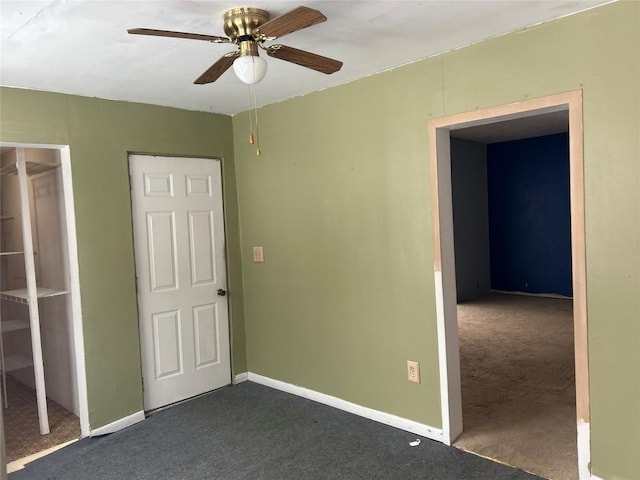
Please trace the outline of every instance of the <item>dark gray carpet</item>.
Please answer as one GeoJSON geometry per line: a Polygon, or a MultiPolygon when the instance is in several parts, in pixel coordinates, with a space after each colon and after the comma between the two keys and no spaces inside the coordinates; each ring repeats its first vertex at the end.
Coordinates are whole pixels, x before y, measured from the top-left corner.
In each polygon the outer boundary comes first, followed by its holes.
{"type": "Polygon", "coordinates": [[[299,480],[332,479],[532,480],[541,478],[423,438],[420,446],[412,447],[408,443],[416,439],[416,435],[377,423],[330,407],[249,382],[238,385],[225,388],[154,414],[143,422],[111,435],[92,439],[84,439],[30,464],[25,469],[9,475],[9,480],[176,480],[217,479],[228,480],[291,479],[299,480]]]}

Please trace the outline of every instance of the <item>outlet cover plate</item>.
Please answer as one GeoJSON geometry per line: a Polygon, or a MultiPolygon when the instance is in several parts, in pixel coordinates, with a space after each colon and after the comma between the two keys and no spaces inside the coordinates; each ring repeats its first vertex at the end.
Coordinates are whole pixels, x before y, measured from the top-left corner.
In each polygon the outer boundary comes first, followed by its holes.
{"type": "Polygon", "coordinates": [[[413,361],[407,361],[407,369],[408,381],[416,383],[420,383],[420,373],[419,362],[413,361]]]}

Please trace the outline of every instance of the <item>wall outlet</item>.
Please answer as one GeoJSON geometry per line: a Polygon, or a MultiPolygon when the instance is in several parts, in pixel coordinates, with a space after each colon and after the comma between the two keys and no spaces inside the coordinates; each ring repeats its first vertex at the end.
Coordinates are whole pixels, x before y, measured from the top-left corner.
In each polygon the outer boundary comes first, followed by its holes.
{"type": "Polygon", "coordinates": [[[408,381],[416,383],[420,383],[420,375],[419,362],[413,361],[407,361],[407,367],[408,381]]]}
{"type": "Polygon", "coordinates": [[[264,251],[262,246],[255,246],[257,247],[253,247],[253,259],[254,263],[264,263],[264,251]]]}

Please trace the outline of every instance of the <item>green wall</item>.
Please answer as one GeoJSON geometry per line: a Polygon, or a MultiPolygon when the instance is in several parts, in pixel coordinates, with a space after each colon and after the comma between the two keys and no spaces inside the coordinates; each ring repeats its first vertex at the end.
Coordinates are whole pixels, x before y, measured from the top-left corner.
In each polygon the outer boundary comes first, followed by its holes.
{"type": "Polygon", "coordinates": [[[233,156],[231,117],[168,108],[51,93],[2,88],[0,92],[0,140],[8,142],[66,144],[70,146],[75,204],[90,424],[94,429],[143,409],[142,395],[128,162],[128,152],[222,158],[229,276],[233,371],[246,372],[246,361],[235,174],[233,156]]]}
{"type": "Polygon", "coordinates": [[[427,121],[431,118],[583,88],[590,386],[593,473],[605,479],[640,479],[640,198],[639,121],[640,2],[620,2],[470,46],[358,81],[263,108],[259,110],[261,157],[247,142],[247,113],[233,117],[242,247],[248,365],[250,371],[441,428],[433,271],[431,209],[429,185],[427,121]],[[406,382],[406,360],[421,362],[422,384],[406,382]],[[251,247],[264,245],[266,263],[251,263],[251,247]]]}
{"type": "Polygon", "coordinates": [[[592,448],[593,473],[605,479],[640,479],[640,262],[639,33],[640,3],[621,2],[464,48],[348,84],[259,109],[261,156],[247,142],[247,114],[234,117],[58,94],[0,88],[0,140],[10,142],[70,144],[78,239],[91,428],[96,428],[142,409],[142,401],[127,156],[128,151],[223,158],[232,320],[232,358],[234,374],[248,370],[436,427],[441,427],[433,273],[431,209],[429,185],[427,122],[431,118],[583,88],[592,448]],[[421,362],[422,384],[411,384],[405,380],[407,359],[421,362]],[[265,264],[251,263],[251,246],[265,246],[265,264]]]}

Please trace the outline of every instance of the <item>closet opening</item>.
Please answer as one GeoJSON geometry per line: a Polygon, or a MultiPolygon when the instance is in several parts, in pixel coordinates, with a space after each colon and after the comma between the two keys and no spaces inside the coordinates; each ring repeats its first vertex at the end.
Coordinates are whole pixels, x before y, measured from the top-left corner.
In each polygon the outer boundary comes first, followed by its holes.
{"type": "Polygon", "coordinates": [[[9,472],[19,469],[26,463],[89,433],[80,306],[77,252],[69,149],[65,146],[3,144],[0,148],[0,381],[6,457],[9,472]]]}

